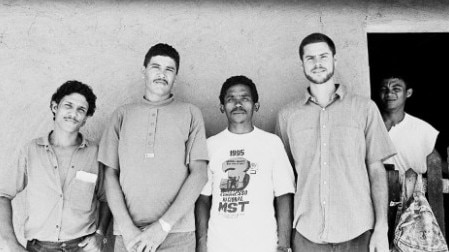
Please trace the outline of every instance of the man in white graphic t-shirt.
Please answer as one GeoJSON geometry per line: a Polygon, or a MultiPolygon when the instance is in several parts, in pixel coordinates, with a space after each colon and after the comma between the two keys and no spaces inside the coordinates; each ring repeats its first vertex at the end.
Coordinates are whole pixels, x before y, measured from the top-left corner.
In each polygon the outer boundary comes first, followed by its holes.
{"type": "Polygon", "coordinates": [[[292,201],[295,190],[294,174],[281,140],[275,135],[264,131],[255,127],[252,120],[254,112],[258,111],[259,107],[257,90],[253,81],[244,76],[233,76],[225,81],[222,87],[220,95],[220,111],[226,114],[228,121],[228,127],[217,135],[210,137],[207,141],[210,160],[208,168],[209,179],[196,204],[197,252],[232,252],[247,251],[270,252],[284,252],[291,251],[290,240],[292,225],[292,201]]]}

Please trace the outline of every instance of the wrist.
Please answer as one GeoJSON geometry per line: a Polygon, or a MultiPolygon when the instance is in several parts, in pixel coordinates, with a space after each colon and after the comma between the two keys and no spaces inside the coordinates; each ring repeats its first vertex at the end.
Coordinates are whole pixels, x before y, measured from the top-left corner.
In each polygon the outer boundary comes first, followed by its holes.
{"type": "Polygon", "coordinates": [[[292,249],[289,247],[281,246],[277,246],[277,250],[279,251],[286,252],[292,252],[292,249]]]}
{"type": "Polygon", "coordinates": [[[171,231],[172,227],[172,225],[165,221],[164,221],[161,217],[158,221],[161,226],[163,231],[169,233],[171,231]]]}
{"type": "Polygon", "coordinates": [[[103,236],[104,238],[105,234],[101,229],[97,229],[94,234],[97,235],[103,236]]]}

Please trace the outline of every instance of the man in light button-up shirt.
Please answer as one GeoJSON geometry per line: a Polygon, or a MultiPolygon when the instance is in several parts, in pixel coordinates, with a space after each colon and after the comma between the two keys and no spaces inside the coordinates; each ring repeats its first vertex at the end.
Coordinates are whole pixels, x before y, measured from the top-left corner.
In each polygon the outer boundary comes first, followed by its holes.
{"type": "Polygon", "coordinates": [[[293,236],[293,251],[388,251],[387,227],[387,180],[382,161],[394,155],[395,151],[386,131],[380,114],[375,104],[371,100],[347,92],[345,86],[334,83],[334,70],[336,65],[335,46],[331,39],[323,34],[315,33],[306,37],[300,45],[299,52],[304,73],[310,84],[305,98],[296,100],[281,110],[278,116],[276,131],[282,139],[297,172],[297,191],[295,195],[294,218],[293,226],[296,230],[293,236]]]}
{"type": "Polygon", "coordinates": [[[94,114],[96,97],[89,86],[77,81],[68,81],[58,88],[56,93],[52,95],[50,108],[54,116],[54,128],[50,133],[40,138],[35,139],[23,147],[20,153],[17,167],[10,170],[1,172],[0,181],[0,234],[10,251],[25,251],[24,247],[17,242],[12,226],[11,201],[18,193],[25,191],[25,208],[26,217],[24,227],[28,251],[96,251],[100,251],[104,244],[104,234],[107,229],[111,215],[105,199],[103,187],[103,171],[97,160],[98,146],[87,140],[79,131],[89,117],[94,114]]]}

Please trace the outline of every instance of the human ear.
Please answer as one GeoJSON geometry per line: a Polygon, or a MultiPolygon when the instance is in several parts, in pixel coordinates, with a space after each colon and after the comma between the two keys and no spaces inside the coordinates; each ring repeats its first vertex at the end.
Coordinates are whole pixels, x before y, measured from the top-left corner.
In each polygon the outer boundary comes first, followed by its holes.
{"type": "Polygon", "coordinates": [[[413,89],[412,88],[408,88],[410,89],[407,89],[406,93],[406,97],[409,98],[411,97],[413,93],[413,89]]]}
{"type": "Polygon", "coordinates": [[[220,104],[219,109],[221,112],[222,113],[226,112],[224,110],[224,105],[222,104],[220,104]]]}
{"type": "Polygon", "coordinates": [[[52,101],[51,104],[51,111],[55,114],[58,108],[58,104],[54,101],[52,101]]]}
{"type": "Polygon", "coordinates": [[[260,105],[259,103],[255,103],[254,105],[254,109],[257,113],[258,109],[259,111],[260,105]]]}

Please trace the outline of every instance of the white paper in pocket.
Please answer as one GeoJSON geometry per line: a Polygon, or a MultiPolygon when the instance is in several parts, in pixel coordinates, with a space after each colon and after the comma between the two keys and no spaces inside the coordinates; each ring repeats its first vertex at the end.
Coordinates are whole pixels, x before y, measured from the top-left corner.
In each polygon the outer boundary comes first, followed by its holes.
{"type": "Polygon", "coordinates": [[[83,171],[77,171],[76,174],[76,179],[86,182],[91,183],[95,183],[97,179],[97,174],[90,173],[83,171]]]}

